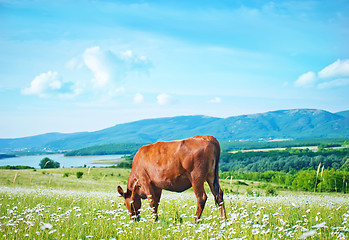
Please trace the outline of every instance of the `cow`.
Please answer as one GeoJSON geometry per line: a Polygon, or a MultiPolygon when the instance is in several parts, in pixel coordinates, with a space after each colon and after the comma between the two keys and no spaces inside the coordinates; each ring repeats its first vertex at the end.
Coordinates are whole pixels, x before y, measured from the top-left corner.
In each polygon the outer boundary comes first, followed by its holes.
{"type": "Polygon", "coordinates": [[[187,139],[171,141],[161,141],[141,147],[134,157],[130,174],[128,179],[126,193],[119,185],[117,188],[118,192],[124,199],[131,218],[139,219],[141,204],[141,199],[148,199],[156,221],[158,218],[157,212],[161,195],[163,189],[176,192],[182,192],[192,187],[197,199],[196,221],[200,218],[206,202],[207,198],[204,187],[205,180],[208,183],[215,200],[216,205],[220,207],[221,219],[227,218],[223,198],[223,193],[219,185],[218,166],[220,155],[220,146],[218,141],[212,136],[196,136],[187,139]]]}

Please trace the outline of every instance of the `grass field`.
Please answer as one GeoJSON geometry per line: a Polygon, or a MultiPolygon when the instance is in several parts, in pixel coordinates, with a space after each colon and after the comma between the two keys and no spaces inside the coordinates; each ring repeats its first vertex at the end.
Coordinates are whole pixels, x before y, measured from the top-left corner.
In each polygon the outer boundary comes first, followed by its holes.
{"type": "Polygon", "coordinates": [[[142,219],[138,222],[131,221],[121,198],[117,195],[116,188],[118,184],[125,188],[129,170],[119,169],[94,168],[90,170],[82,168],[71,169],[33,170],[12,171],[8,170],[0,170],[0,239],[181,239],[316,239],[349,239],[349,196],[341,194],[318,194],[295,192],[278,192],[278,196],[267,196],[258,188],[248,187],[234,184],[230,180],[221,181],[224,189],[240,194],[225,193],[225,200],[227,212],[227,221],[221,221],[219,211],[215,205],[211,193],[207,191],[209,197],[200,222],[194,224],[194,215],[196,208],[196,200],[191,190],[181,193],[173,193],[164,191],[159,209],[159,221],[153,222],[148,202],[145,199],[142,203],[142,219]],[[82,178],[78,180],[75,174],[79,171],[83,172],[82,178]],[[254,191],[259,193],[253,197],[254,191]],[[247,195],[249,191],[253,193],[247,195]]]}

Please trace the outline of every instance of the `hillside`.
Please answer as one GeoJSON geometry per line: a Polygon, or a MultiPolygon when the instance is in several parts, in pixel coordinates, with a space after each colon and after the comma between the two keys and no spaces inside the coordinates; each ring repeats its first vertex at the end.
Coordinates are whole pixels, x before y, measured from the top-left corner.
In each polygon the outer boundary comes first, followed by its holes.
{"type": "Polygon", "coordinates": [[[349,109],[348,111],[344,111],[338,112],[335,114],[342,116],[346,118],[349,118],[349,109]]]}
{"type": "Polygon", "coordinates": [[[323,110],[305,109],[296,109],[292,110],[282,110],[256,114],[236,116],[225,118],[220,118],[204,116],[182,116],[163,118],[149,119],[116,125],[99,131],[68,134],[52,133],[30,137],[14,139],[0,139],[0,151],[7,152],[17,149],[39,149],[64,150],[75,149],[97,145],[113,143],[125,143],[129,142],[138,143],[153,142],[161,140],[169,140],[185,138],[196,135],[213,135],[220,141],[249,141],[283,139],[331,138],[342,138],[349,137],[349,122],[348,111],[337,113],[331,113],[323,110]]]}
{"type": "Polygon", "coordinates": [[[81,133],[64,134],[62,133],[46,133],[48,134],[43,134],[39,135],[20,138],[2,139],[0,139],[0,151],[13,150],[25,150],[29,149],[42,150],[44,149],[46,144],[50,142],[58,140],[62,140],[63,141],[64,139],[80,135],[81,133]]]}

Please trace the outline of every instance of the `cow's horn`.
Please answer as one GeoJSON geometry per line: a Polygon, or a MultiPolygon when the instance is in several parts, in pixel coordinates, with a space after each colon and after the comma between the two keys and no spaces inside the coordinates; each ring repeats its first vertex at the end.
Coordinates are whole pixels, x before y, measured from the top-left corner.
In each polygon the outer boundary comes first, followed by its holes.
{"type": "Polygon", "coordinates": [[[137,190],[141,187],[139,183],[139,180],[137,179],[134,185],[132,192],[131,199],[133,199],[135,194],[137,190]]]}

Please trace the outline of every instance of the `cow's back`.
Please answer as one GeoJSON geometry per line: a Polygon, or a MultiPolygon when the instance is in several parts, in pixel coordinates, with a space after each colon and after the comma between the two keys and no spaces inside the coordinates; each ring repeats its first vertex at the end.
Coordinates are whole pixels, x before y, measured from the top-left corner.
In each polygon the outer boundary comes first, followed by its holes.
{"type": "Polygon", "coordinates": [[[220,147],[218,142],[215,137],[209,136],[195,136],[190,138],[181,140],[167,141],[161,141],[141,147],[134,157],[133,164],[136,166],[140,165],[140,166],[144,167],[149,164],[153,166],[157,166],[161,167],[167,164],[175,164],[179,162],[181,163],[188,158],[192,158],[196,155],[204,152],[209,148],[216,152],[220,153],[220,147]]]}
{"type": "Polygon", "coordinates": [[[219,155],[220,149],[218,141],[213,136],[196,136],[191,138],[180,140],[165,142],[163,141],[144,146],[138,151],[134,158],[131,173],[135,178],[140,179],[148,177],[153,184],[160,188],[175,191],[183,191],[191,187],[190,179],[190,174],[194,171],[204,176],[215,173],[216,163],[219,159],[219,155]],[[218,152],[218,160],[216,158],[218,152]]]}

